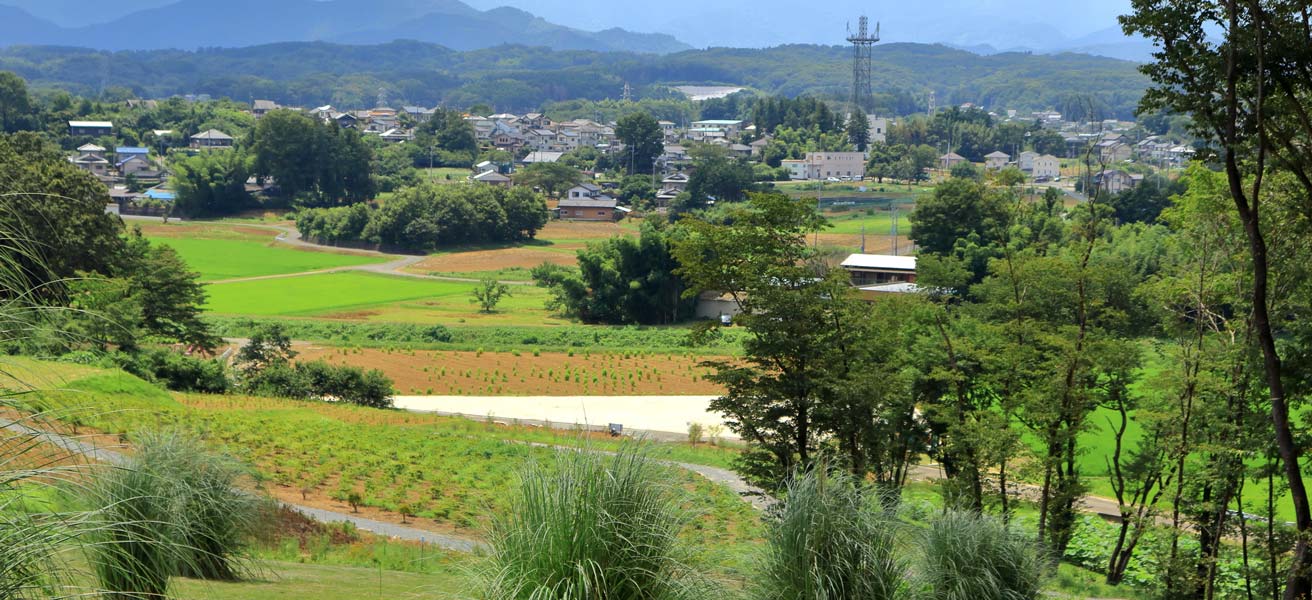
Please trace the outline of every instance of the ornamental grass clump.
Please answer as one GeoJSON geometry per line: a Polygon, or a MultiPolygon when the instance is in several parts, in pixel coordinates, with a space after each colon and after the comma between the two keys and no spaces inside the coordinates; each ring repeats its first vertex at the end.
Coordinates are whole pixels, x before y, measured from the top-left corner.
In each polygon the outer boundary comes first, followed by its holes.
{"type": "Polygon", "coordinates": [[[903,597],[906,587],[906,565],[900,557],[899,536],[904,530],[889,511],[876,490],[857,481],[847,473],[818,468],[796,474],[788,483],[782,506],[767,535],[767,545],[757,567],[750,595],[754,600],[886,600],[903,597]]]}
{"type": "Polygon", "coordinates": [[[167,591],[171,575],[230,582],[254,571],[246,547],[265,513],[260,499],[237,488],[244,469],[230,459],[207,452],[197,439],[173,432],[143,434],[137,441],[137,452],[122,465],[102,471],[88,487],[88,502],[94,508],[98,526],[91,534],[87,547],[89,560],[108,598],[126,600],[163,596],[167,591]]]}
{"type": "Polygon", "coordinates": [[[689,565],[678,537],[689,516],[679,505],[677,488],[670,486],[668,468],[655,462],[641,446],[629,446],[614,456],[584,449],[559,451],[551,465],[531,465],[523,471],[507,510],[493,520],[489,533],[490,555],[479,580],[479,595],[489,600],[698,600],[717,597],[717,590],[701,572],[689,565]]]}
{"type": "Polygon", "coordinates": [[[921,597],[930,600],[1031,600],[1040,596],[1042,585],[1050,569],[1041,551],[1032,539],[1013,531],[998,519],[969,511],[948,511],[933,520],[923,534],[923,556],[916,576],[921,597]]]}

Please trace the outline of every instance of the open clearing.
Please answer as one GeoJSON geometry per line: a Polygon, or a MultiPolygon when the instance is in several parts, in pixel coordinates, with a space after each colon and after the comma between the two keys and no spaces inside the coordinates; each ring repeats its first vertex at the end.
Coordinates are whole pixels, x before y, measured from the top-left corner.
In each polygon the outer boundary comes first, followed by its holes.
{"type": "MultiPolygon", "coordinates": [[[[620,423],[627,429],[671,433],[686,433],[692,422],[706,426],[725,423],[723,415],[706,410],[715,396],[527,396],[523,397],[417,396],[399,396],[394,399],[396,407],[414,411],[481,416],[503,420],[520,419],[571,425],[604,426],[610,423],[620,423]]],[[[727,432],[724,437],[738,437],[727,432]]]]}
{"type": "Polygon", "coordinates": [[[208,288],[209,298],[206,309],[215,314],[269,316],[294,316],[363,321],[386,321],[406,323],[452,323],[515,325],[563,324],[567,322],[546,311],[547,290],[530,286],[516,286],[510,296],[503,299],[495,314],[482,314],[470,301],[476,283],[431,280],[358,272],[340,272],[288,278],[238,282],[208,288]]]}
{"type": "Polygon", "coordinates": [[[562,396],[587,395],[718,395],[724,389],[704,378],[712,371],[699,365],[701,361],[712,357],[663,354],[642,354],[623,352],[520,352],[514,353],[421,351],[333,348],[321,346],[297,347],[301,360],[325,359],[330,362],[381,370],[392,378],[399,393],[413,395],[562,396]]]}
{"type": "MultiPolygon", "coordinates": [[[[421,274],[466,275],[473,273],[510,273],[518,275],[545,262],[570,267],[577,265],[576,252],[585,245],[579,243],[537,247],[527,246],[498,249],[443,253],[431,256],[405,269],[405,271],[421,274]]],[[[497,276],[498,279],[529,280],[524,275],[508,277],[497,276]]]]}

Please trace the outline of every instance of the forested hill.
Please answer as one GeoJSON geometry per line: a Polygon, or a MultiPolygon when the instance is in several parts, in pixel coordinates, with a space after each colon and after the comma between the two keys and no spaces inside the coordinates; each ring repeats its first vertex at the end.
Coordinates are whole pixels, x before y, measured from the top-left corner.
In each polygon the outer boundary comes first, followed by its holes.
{"type": "MultiPolygon", "coordinates": [[[[677,84],[723,84],[747,87],[773,94],[847,97],[851,74],[850,49],[839,46],[792,45],[765,49],[712,48],[659,56],[620,52],[558,51],[510,45],[462,52],[410,40],[378,45],[341,45],[317,42],[277,44],[229,49],[110,52],[47,46],[18,46],[0,50],[0,70],[14,70],[37,87],[62,88],[84,95],[133,93],[146,98],[185,94],[206,94],[238,100],[269,99],[290,105],[372,106],[381,88],[393,104],[468,106],[482,102],[501,110],[528,110],[559,100],[619,98],[626,81],[640,98],[670,94],[663,86],[677,84]]],[[[971,102],[988,108],[1055,109],[1071,115],[1090,105],[1103,117],[1131,117],[1147,82],[1131,62],[1079,54],[1035,55],[1014,53],[983,56],[939,45],[889,44],[875,47],[873,80],[882,114],[904,114],[925,108],[930,90],[940,106],[971,102]]]]}

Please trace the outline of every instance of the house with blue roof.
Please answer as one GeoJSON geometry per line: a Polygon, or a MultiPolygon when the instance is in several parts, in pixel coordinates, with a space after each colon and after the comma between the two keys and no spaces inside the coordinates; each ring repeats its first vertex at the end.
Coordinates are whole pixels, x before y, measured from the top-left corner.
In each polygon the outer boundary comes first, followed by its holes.
{"type": "Polygon", "coordinates": [[[172,191],[156,188],[152,188],[145,191],[144,196],[150,199],[168,202],[174,201],[176,197],[172,191]]]}

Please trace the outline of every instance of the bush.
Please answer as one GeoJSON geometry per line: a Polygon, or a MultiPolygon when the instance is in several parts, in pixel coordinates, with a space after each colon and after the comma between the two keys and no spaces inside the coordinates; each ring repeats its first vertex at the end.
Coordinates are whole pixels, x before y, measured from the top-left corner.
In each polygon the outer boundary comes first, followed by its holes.
{"type": "Polygon", "coordinates": [[[108,598],[126,600],[163,596],[167,592],[169,577],[176,575],[214,580],[234,580],[251,570],[246,547],[263,514],[259,499],[235,487],[244,470],[228,458],[206,453],[198,440],[173,433],[143,435],[138,441],[137,452],[122,466],[102,471],[87,488],[90,504],[96,509],[99,522],[87,547],[90,562],[108,598]]]}
{"type": "Polygon", "coordinates": [[[166,349],[147,349],[131,354],[114,354],[114,359],[118,366],[124,370],[145,380],[157,382],[174,391],[220,394],[226,393],[232,388],[225,364],[217,359],[206,359],[188,356],[166,349]]]}
{"type": "Polygon", "coordinates": [[[717,596],[706,579],[683,562],[678,534],[689,518],[668,486],[663,468],[638,448],[629,446],[613,457],[584,450],[557,452],[554,468],[530,467],[521,472],[521,483],[511,499],[509,509],[494,520],[489,535],[491,550],[480,583],[481,597],[494,600],[531,599],[582,600],[619,599],[651,600],[702,599],[717,596]]]}
{"type": "Polygon", "coordinates": [[[844,472],[817,469],[796,476],[789,482],[782,511],[768,535],[768,545],[754,581],[753,598],[761,600],[829,600],[850,599],[876,600],[900,598],[905,586],[905,566],[896,553],[899,527],[894,516],[887,511],[877,494],[844,472]]]}
{"type": "Polygon", "coordinates": [[[375,370],[366,371],[358,367],[333,365],[321,360],[312,362],[296,363],[279,362],[255,371],[248,371],[244,385],[247,392],[257,395],[301,399],[318,399],[331,398],[344,402],[376,408],[391,408],[394,392],[392,382],[381,371],[375,370]]]}
{"type": "Polygon", "coordinates": [[[923,568],[919,571],[920,587],[926,600],[1027,600],[1038,598],[1049,567],[1033,541],[1009,530],[1006,525],[991,517],[968,511],[948,511],[932,522],[924,535],[923,568]]]}

